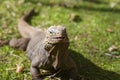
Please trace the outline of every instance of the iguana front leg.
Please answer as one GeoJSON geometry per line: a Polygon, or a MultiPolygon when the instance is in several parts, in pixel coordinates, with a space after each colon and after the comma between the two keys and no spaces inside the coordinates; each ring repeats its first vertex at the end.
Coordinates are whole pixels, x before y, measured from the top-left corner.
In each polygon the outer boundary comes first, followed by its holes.
{"type": "Polygon", "coordinates": [[[31,70],[32,79],[35,80],[42,80],[41,76],[40,78],[40,73],[39,68],[31,65],[30,72],[31,70]]]}
{"type": "Polygon", "coordinates": [[[40,73],[39,67],[40,61],[38,57],[37,57],[31,61],[31,66],[30,70],[32,77],[33,80],[42,80],[40,73]]]}

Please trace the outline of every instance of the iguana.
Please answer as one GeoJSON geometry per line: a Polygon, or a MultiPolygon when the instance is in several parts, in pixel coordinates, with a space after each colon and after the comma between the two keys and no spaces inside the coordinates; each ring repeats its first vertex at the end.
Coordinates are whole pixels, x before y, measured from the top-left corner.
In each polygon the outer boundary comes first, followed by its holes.
{"type": "Polygon", "coordinates": [[[69,40],[66,32],[66,28],[63,26],[52,26],[46,30],[39,30],[35,28],[34,28],[27,23],[26,20],[32,14],[34,10],[32,10],[25,15],[23,17],[18,20],[18,30],[20,33],[22,37],[23,38],[17,39],[15,38],[9,41],[9,45],[12,47],[21,49],[26,51],[28,57],[31,63],[30,70],[32,77],[33,80],[42,80],[41,73],[40,74],[40,69],[44,69],[50,71],[52,74],[61,78],[61,80],[80,80],[78,76],[78,71],[75,63],[71,57],[70,56],[68,52],[69,40]]]}

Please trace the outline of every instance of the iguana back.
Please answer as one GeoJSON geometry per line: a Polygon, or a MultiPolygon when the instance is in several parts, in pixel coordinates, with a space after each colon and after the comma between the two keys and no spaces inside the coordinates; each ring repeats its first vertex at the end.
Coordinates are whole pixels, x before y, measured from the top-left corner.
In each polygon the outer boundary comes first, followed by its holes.
{"type": "Polygon", "coordinates": [[[45,36],[46,36],[45,31],[40,31],[42,32],[38,32],[31,38],[27,47],[27,50],[26,51],[29,58],[31,60],[35,57],[31,55],[34,53],[34,54],[38,54],[39,47],[42,45],[43,45],[43,40],[44,42],[45,36]]]}

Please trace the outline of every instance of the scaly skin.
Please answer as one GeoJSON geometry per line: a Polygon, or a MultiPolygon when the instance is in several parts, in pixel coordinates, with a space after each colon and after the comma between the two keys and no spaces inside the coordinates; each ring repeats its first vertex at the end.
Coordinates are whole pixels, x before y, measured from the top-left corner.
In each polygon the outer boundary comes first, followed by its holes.
{"type": "Polygon", "coordinates": [[[12,47],[21,49],[26,50],[27,55],[31,63],[31,65],[30,69],[33,80],[42,80],[41,74],[40,73],[40,69],[44,69],[49,71],[56,76],[61,77],[61,80],[70,80],[68,79],[75,80],[79,80],[78,75],[77,68],[75,63],[70,56],[68,52],[69,42],[69,40],[67,36],[66,29],[64,26],[52,26],[45,31],[43,30],[39,30],[32,27],[25,21],[31,14],[31,12],[29,12],[26,18],[26,15],[19,19],[18,25],[18,29],[23,38],[19,39],[12,39],[9,43],[10,46],[12,47]]]}

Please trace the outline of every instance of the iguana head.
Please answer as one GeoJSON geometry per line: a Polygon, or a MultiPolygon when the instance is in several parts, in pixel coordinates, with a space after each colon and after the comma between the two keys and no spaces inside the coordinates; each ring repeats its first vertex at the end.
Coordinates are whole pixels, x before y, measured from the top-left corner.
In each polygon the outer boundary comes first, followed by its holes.
{"type": "Polygon", "coordinates": [[[66,28],[63,26],[50,26],[52,27],[48,28],[46,36],[46,39],[45,39],[48,43],[52,44],[61,43],[69,42],[68,39],[66,31],[66,28]]]}
{"type": "Polygon", "coordinates": [[[65,54],[67,49],[69,45],[69,41],[67,36],[66,29],[64,26],[51,26],[47,31],[46,37],[45,40],[45,48],[48,52],[48,56],[49,54],[48,58],[50,59],[52,66],[56,69],[60,68],[61,64],[62,66],[62,61],[61,60],[65,54]]]}

